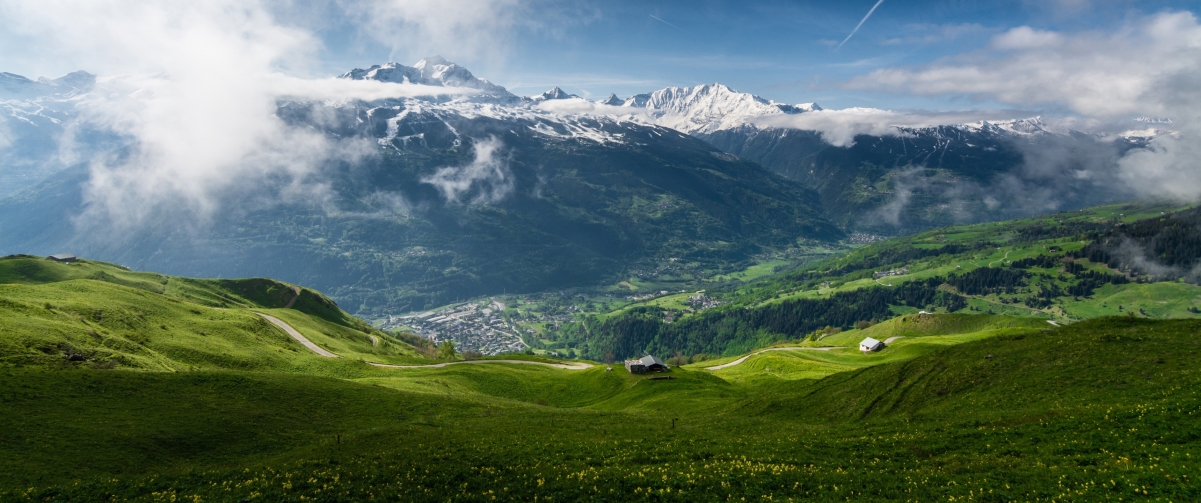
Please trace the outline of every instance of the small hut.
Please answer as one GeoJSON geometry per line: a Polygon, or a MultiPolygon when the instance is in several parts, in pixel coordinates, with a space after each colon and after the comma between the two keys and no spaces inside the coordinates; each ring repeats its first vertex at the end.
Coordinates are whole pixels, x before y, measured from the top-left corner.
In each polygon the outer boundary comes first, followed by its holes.
{"type": "Polygon", "coordinates": [[[860,351],[867,353],[867,352],[871,352],[878,351],[884,348],[885,344],[883,342],[870,337],[869,337],[862,340],[859,346],[860,351]]]}

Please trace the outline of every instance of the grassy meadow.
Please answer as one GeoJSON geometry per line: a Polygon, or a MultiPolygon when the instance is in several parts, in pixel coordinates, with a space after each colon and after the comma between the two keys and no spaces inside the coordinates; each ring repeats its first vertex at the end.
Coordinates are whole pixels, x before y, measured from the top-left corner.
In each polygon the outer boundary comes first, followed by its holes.
{"type": "Polygon", "coordinates": [[[1089,321],[1062,328],[1034,327],[935,349],[915,357],[849,369],[817,379],[731,380],[692,367],[673,370],[673,380],[653,380],[599,367],[582,371],[500,364],[451,366],[440,369],[384,370],[352,378],[224,370],[185,372],[11,368],[0,371],[1,501],[744,501],[954,501],[1189,501],[1198,497],[1201,420],[1199,321],[1148,321],[1123,317],[1089,321]]]}

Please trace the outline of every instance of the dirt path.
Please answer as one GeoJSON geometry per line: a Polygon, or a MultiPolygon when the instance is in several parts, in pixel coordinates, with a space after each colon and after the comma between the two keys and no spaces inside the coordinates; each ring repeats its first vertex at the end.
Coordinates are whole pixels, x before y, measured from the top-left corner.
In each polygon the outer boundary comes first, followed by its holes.
{"type": "Polygon", "coordinates": [[[783,347],[779,348],[771,348],[752,353],[725,364],[709,367],[705,367],[704,370],[719,370],[731,367],[742,363],[753,356],[771,351],[800,350],[827,351],[838,348],[839,347],[783,347]]]}
{"type": "Polygon", "coordinates": [[[332,358],[341,358],[341,357],[318,346],[306,338],[288,324],[274,317],[261,313],[255,313],[282,329],[289,335],[309,349],[320,356],[332,358]]]}
{"type": "Polygon", "coordinates": [[[905,336],[895,336],[893,337],[888,338],[884,341],[883,341],[885,345],[891,344],[893,342],[904,337],[905,336]]]}
{"type": "Polygon", "coordinates": [[[988,263],[988,267],[992,267],[993,262],[999,262],[1004,263],[1011,251],[1007,251],[1004,256],[1000,261],[992,261],[988,263]]]}
{"type": "Polygon", "coordinates": [[[372,346],[374,347],[378,347],[379,343],[379,338],[373,335],[368,335],[372,342],[372,346]]]}
{"type": "Polygon", "coordinates": [[[294,292],[294,296],[284,307],[284,309],[290,309],[298,299],[301,293],[301,288],[293,286],[292,291],[294,292]]]}
{"type": "Polygon", "coordinates": [[[1060,327],[1062,325],[1060,325],[1056,322],[1052,320],[1046,320],[1048,323],[1056,327],[1060,327]]]}
{"type": "Polygon", "coordinates": [[[459,361],[425,365],[393,365],[367,362],[371,365],[384,368],[407,369],[430,368],[441,368],[449,365],[472,364],[505,363],[510,364],[526,364],[539,365],[568,370],[582,370],[591,368],[593,365],[578,362],[574,362],[561,364],[538,362],[522,360],[468,360],[464,361],[459,361]]]}

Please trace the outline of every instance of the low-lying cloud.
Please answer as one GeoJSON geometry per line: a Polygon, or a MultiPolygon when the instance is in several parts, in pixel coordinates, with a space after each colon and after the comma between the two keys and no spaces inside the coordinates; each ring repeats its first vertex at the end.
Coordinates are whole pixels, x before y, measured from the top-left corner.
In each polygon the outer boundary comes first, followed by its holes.
{"type": "Polygon", "coordinates": [[[586,114],[593,115],[622,116],[633,116],[648,117],[646,109],[640,108],[617,106],[599,103],[580,98],[546,100],[536,104],[533,108],[541,111],[564,115],[586,114]]]}
{"type": "Polygon", "coordinates": [[[821,110],[796,114],[783,114],[763,116],[753,119],[753,123],[763,126],[817,131],[825,141],[835,146],[846,147],[853,145],[856,135],[887,136],[905,136],[909,134],[899,128],[920,127],[977,122],[987,120],[1013,119],[1016,111],[990,111],[984,110],[937,112],[931,111],[898,111],[869,108],[848,108],[837,110],[821,110]]]}
{"type": "MultiPolygon", "coordinates": [[[[1143,196],[1165,196],[1185,200],[1201,200],[1201,108],[1201,27],[1196,16],[1189,12],[1169,12],[1133,19],[1113,32],[1060,33],[1019,26],[995,37],[987,48],[920,67],[880,69],[848,81],[847,88],[930,96],[956,96],[1000,102],[1023,107],[1048,107],[1078,115],[1082,122],[1117,123],[1138,116],[1170,117],[1176,134],[1156,137],[1146,148],[1132,150],[1118,161],[1121,182],[1143,196]]],[[[846,135],[831,134],[831,139],[844,139],[846,135]]]]}
{"type": "Polygon", "coordinates": [[[498,202],[514,191],[513,175],[508,166],[508,159],[502,153],[504,146],[503,142],[494,136],[473,141],[474,158],[472,162],[464,166],[439,168],[433,175],[422,178],[420,182],[432,185],[438,189],[448,203],[488,204],[498,202]]]}
{"type": "Polygon", "coordinates": [[[330,159],[351,160],[374,152],[363,140],[340,139],[287,124],[276,115],[279,100],[344,101],[469,93],[473,90],[329,78],[305,79],[285,74],[304,74],[322,46],[309,28],[283,23],[275,16],[279,4],[265,0],[217,0],[201,2],[140,2],[117,0],[78,2],[40,0],[5,2],[7,34],[0,36],[3,46],[36,41],[40,57],[59,54],[72,61],[86,61],[88,70],[111,75],[99,78],[93,91],[77,100],[75,112],[88,129],[102,129],[124,139],[128,145],[117,153],[99,154],[67,138],[64,145],[79,147],[76,156],[88,163],[92,175],[84,188],[85,209],[80,225],[110,224],[123,228],[137,226],[149,219],[170,216],[183,225],[200,224],[228,202],[254,194],[258,199],[278,200],[319,197],[325,186],[314,176],[330,159]]]}

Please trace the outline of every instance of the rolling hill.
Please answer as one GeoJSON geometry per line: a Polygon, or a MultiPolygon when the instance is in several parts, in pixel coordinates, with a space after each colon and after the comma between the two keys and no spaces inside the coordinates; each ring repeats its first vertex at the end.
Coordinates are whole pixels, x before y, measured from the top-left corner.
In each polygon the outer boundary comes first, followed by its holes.
{"type": "Polygon", "coordinates": [[[251,371],[308,372],[321,359],[260,316],[260,312],[281,318],[304,332],[312,341],[347,358],[338,365],[322,367],[336,374],[355,372],[363,359],[384,363],[427,361],[409,344],[376,330],[340,310],[333,301],[313,290],[267,279],[213,280],[192,279],[132,271],[107,263],[83,260],[68,264],[52,262],[44,258],[18,255],[0,258],[0,364],[21,367],[65,369],[121,369],[167,372],[231,369],[251,371]]]}
{"type": "Polygon", "coordinates": [[[845,253],[751,281],[720,284],[705,294],[714,307],[703,308],[638,301],[612,312],[582,313],[548,339],[547,349],[573,348],[586,357],[608,361],[645,354],[696,356],[731,356],[783,341],[810,340],[920,311],[973,314],[1001,314],[1067,323],[1103,316],[1126,315],[1154,318],[1195,318],[1201,310],[1201,289],[1187,275],[1197,259],[1195,209],[1170,203],[1132,203],[1002,222],[949,227],[866,245],[845,253]],[[1149,268],[1162,272],[1158,277],[1145,274],[1149,268]]]}
{"type": "Polygon", "coordinates": [[[329,499],[480,500],[503,499],[704,501],[762,497],[824,501],[926,499],[1191,499],[1196,493],[1198,443],[1195,334],[1199,322],[1137,320],[1124,317],[1086,321],[1067,328],[1032,328],[937,349],[920,356],[809,379],[727,381],[701,369],[675,369],[672,380],[655,381],[598,367],[587,371],[476,365],[402,373],[391,371],[347,379],[290,374],[218,370],[187,372],[74,371],[6,368],[0,381],[1,496],[5,501],[206,499],[329,499]]]}

